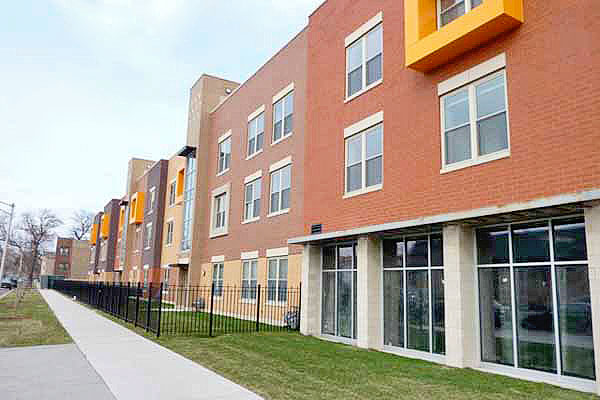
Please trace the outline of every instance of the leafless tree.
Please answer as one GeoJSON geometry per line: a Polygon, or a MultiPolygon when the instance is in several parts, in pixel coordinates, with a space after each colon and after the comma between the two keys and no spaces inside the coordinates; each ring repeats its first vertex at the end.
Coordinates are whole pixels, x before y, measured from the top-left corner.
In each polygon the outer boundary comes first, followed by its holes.
{"type": "Polygon", "coordinates": [[[40,258],[44,251],[44,246],[54,239],[55,235],[54,230],[62,224],[61,220],[49,210],[44,209],[34,213],[25,213],[21,216],[18,228],[22,236],[22,246],[30,252],[31,257],[28,261],[29,266],[29,281],[32,282],[34,273],[39,265],[40,258]]]}
{"type": "Polygon", "coordinates": [[[82,240],[88,238],[88,234],[90,233],[93,223],[94,218],[94,214],[91,212],[83,210],[75,211],[71,219],[71,228],[70,228],[72,236],[77,240],[82,240]]]}

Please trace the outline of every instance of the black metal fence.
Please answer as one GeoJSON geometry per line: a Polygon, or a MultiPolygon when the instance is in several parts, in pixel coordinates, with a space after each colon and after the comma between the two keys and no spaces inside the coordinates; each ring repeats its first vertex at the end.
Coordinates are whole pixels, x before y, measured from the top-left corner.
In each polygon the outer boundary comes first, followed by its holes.
{"type": "Polygon", "coordinates": [[[161,284],[150,284],[146,286],[140,284],[106,283],[95,283],[65,280],[53,282],[52,288],[75,299],[156,334],[157,336],[166,335],[194,335],[211,337],[231,333],[290,330],[299,330],[300,320],[301,288],[263,287],[259,285],[251,287],[198,286],[169,286],[161,284]]]}

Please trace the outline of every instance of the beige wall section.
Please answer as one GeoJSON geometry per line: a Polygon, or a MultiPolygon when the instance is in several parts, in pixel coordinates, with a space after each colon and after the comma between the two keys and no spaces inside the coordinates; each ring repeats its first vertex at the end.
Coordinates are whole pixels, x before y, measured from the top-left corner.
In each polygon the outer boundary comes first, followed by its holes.
{"type": "Polygon", "coordinates": [[[364,348],[380,349],[383,343],[382,322],[381,295],[382,287],[381,283],[382,279],[381,240],[375,236],[363,236],[358,239],[357,253],[357,346],[364,348]]]}
{"type": "Polygon", "coordinates": [[[73,240],[71,250],[71,272],[70,279],[77,280],[84,280],[88,278],[89,248],[89,241],[85,240],[73,240]]]}
{"type": "Polygon", "coordinates": [[[163,240],[161,258],[161,266],[165,267],[169,265],[177,264],[179,256],[179,252],[182,233],[183,202],[176,203],[173,205],[169,205],[170,191],[171,183],[176,180],[178,171],[182,168],[185,168],[186,161],[184,157],[174,156],[169,161],[168,165],[167,188],[165,192],[165,210],[163,230],[163,240]],[[167,225],[171,220],[173,223],[173,240],[171,245],[166,245],[167,231],[167,225]]]}
{"type": "MultiPolygon", "coordinates": [[[[48,254],[41,257],[41,268],[40,275],[54,275],[55,269],[55,255],[53,254],[48,254]]],[[[86,257],[86,278],[87,276],[87,262],[89,258],[89,248],[88,250],[88,257],[86,257]]]]}
{"type": "Polygon", "coordinates": [[[320,334],[321,314],[320,302],[321,290],[321,247],[310,244],[306,244],[303,249],[302,260],[302,280],[303,284],[302,295],[302,302],[300,326],[300,330],[302,334],[316,336],[320,334]]]}
{"type": "Polygon", "coordinates": [[[450,366],[463,368],[476,366],[477,354],[477,305],[475,275],[476,271],[474,255],[474,233],[472,228],[457,224],[443,226],[443,244],[445,295],[446,362],[450,366]]]}
{"type": "MultiPolygon", "coordinates": [[[[595,363],[596,377],[600,377],[600,203],[585,209],[585,223],[587,247],[589,267],[590,294],[593,326],[594,341],[595,363]]],[[[600,379],[597,379],[597,394],[600,394],[600,379]]]]}

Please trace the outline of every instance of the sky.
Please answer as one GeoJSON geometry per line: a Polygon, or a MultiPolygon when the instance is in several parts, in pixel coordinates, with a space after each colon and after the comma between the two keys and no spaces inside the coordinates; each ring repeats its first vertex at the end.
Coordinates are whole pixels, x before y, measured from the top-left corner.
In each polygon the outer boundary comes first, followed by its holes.
{"type": "Polygon", "coordinates": [[[16,204],[18,212],[50,207],[65,221],[74,210],[99,211],[112,198],[124,195],[128,160],[133,157],[152,159],[168,158],[185,144],[189,89],[203,72],[242,83],[307,24],[309,15],[323,0],[19,0],[4,2],[0,16],[0,201],[16,204]]]}

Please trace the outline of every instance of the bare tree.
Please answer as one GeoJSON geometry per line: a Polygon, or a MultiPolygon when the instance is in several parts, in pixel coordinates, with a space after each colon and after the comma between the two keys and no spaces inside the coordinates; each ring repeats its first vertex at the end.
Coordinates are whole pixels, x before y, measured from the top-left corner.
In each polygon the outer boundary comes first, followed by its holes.
{"type": "Polygon", "coordinates": [[[71,228],[70,228],[72,236],[77,240],[82,240],[88,237],[88,233],[89,234],[93,225],[94,215],[92,212],[87,211],[83,210],[75,211],[71,219],[71,228]]]}
{"type": "Polygon", "coordinates": [[[55,236],[54,229],[62,225],[62,221],[54,214],[50,210],[44,209],[34,213],[26,213],[21,216],[21,220],[19,225],[19,230],[22,234],[23,238],[23,246],[31,253],[31,257],[29,261],[29,281],[33,282],[33,276],[44,250],[44,246],[50,242],[55,236]]]}

